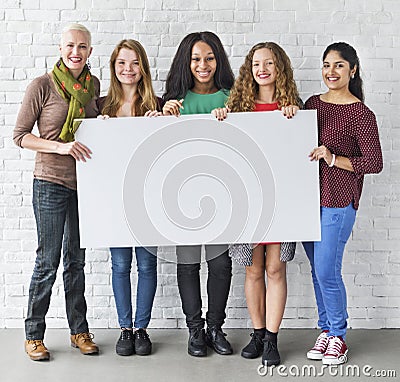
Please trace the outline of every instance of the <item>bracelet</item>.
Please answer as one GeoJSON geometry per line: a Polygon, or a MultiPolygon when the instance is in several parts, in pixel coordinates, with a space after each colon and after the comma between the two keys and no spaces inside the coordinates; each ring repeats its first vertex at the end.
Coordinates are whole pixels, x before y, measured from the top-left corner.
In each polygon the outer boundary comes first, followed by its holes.
{"type": "Polygon", "coordinates": [[[335,165],[336,158],[335,154],[332,154],[332,160],[330,164],[327,166],[332,167],[335,165]]]}

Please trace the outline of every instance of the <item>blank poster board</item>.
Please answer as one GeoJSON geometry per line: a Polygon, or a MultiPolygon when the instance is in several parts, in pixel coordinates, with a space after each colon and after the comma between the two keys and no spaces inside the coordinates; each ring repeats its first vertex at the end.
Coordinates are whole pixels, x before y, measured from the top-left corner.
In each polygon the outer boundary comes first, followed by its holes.
{"type": "Polygon", "coordinates": [[[91,160],[77,163],[81,247],[93,248],[133,246],[246,243],[320,240],[318,163],[309,161],[308,154],[317,144],[316,111],[299,111],[293,119],[286,119],[280,111],[273,112],[233,113],[222,123],[210,115],[116,118],[106,120],[88,119],[82,121],[75,138],[89,147],[93,152],[91,160]]]}

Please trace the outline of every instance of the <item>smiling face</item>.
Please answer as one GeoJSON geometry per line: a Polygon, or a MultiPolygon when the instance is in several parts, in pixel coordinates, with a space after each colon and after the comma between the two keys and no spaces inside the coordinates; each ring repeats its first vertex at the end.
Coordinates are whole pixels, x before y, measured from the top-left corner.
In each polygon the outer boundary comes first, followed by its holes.
{"type": "Polygon", "coordinates": [[[274,85],[276,80],[277,74],[275,63],[275,58],[271,50],[267,48],[263,48],[255,51],[253,56],[252,63],[252,73],[255,80],[259,86],[267,86],[274,85]]]}
{"type": "Polygon", "coordinates": [[[62,59],[65,65],[70,71],[74,78],[78,78],[84,67],[88,58],[92,51],[92,49],[89,44],[89,36],[85,32],[78,30],[69,30],[64,32],[62,36],[61,43],[59,48],[62,59]]]}
{"type": "Polygon", "coordinates": [[[115,70],[116,76],[119,82],[123,85],[137,85],[142,77],[140,67],[139,59],[137,53],[133,50],[125,48],[121,48],[119,52],[117,57],[115,61],[115,70]]]}
{"type": "Polygon", "coordinates": [[[331,50],[326,56],[323,62],[322,72],[322,76],[325,84],[330,90],[343,90],[348,89],[349,84],[351,77],[356,71],[356,65],[352,70],[348,61],[344,60],[338,51],[331,50]]]}
{"type": "Polygon", "coordinates": [[[192,49],[190,69],[194,79],[195,85],[208,85],[213,86],[214,82],[214,76],[217,67],[217,63],[213,52],[211,47],[206,43],[202,41],[199,41],[194,44],[192,49]]]}

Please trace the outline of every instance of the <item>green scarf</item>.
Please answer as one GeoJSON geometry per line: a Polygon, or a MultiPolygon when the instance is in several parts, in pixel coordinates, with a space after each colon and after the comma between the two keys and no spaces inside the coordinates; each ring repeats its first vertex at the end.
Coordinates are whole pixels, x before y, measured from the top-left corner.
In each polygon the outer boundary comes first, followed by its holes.
{"type": "Polygon", "coordinates": [[[71,74],[61,59],[54,65],[53,72],[53,78],[59,93],[69,104],[68,114],[59,137],[63,142],[70,142],[74,141],[74,135],[80,123],[73,121],[77,118],[85,118],[85,111],[84,107],[93,97],[95,93],[94,84],[92,76],[86,64],[84,68],[77,80],[71,74]]]}

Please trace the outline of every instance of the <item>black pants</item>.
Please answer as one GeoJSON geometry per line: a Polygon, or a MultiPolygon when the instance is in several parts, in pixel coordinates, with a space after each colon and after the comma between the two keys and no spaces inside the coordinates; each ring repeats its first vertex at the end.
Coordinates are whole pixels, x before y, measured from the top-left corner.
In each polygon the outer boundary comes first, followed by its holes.
{"type": "MultiPolygon", "coordinates": [[[[232,261],[228,254],[228,250],[226,245],[206,245],[206,257],[208,268],[207,288],[208,300],[208,310],[206,316],[207,326],[222,326],[226,317],[225,311],[230,288],[232,273],[232,261]]],[[[201,246],[178,246],[177,251],[178,262],[177,269],[178,286],[182,304],[182,308],[186,318],[186,322],[189,329],[199,328],[203,328],[205,320],[202,317],[202,306],[200,280],[200,258],[201,246]]]]}

